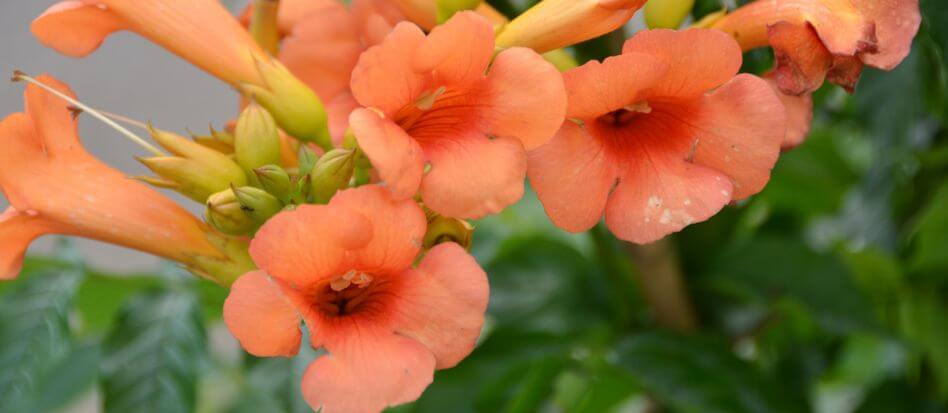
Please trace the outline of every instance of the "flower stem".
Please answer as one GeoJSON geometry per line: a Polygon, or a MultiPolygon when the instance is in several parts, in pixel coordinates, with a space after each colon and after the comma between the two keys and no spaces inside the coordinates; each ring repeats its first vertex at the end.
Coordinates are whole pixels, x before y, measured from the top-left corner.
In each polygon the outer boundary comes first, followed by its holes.
{"type": "Polygon", "coordinates": [[[642,293],[652,312],[655,320],[659,325],[678,332],[687,332],[694,331],[698,324],[696,315],[690,298],[687,291],[685,282],[678,259],[678,255],[672,240],[667,238],[648,245],[627,244],[627,251],[638,268],[639,282],[642,293]]]}

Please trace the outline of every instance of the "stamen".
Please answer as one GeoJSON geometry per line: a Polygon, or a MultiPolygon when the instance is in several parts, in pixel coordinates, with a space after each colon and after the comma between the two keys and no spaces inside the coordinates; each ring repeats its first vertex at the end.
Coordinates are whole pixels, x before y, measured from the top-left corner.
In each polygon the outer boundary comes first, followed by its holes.
{"type": "Polygon", "coordinates": [[[631,105],[625,106],[624,109],[630,112],[648,114],[652,112],[652,108],[647,101],[640,101],[631,105]]]}
{"type": "Polygon", "coordinates": [[[137,120],[121,115],[105,111],[101,111],[102,114],[107,117],[116,121],[124,123],[133,126],[137,127],[144,130],[150,130],[148,123],[137,120]]]}
{"type": "Polygon", "coordinates": [[[21,71],[16,70],[11,80],[15,82],[24,81],[35,85],[60,98],[87,113],[111,127],[124,136],[133,142],[139,145],[156,156],[165,156],[166,154],[159,149],[127,129],[118,124],[102,113],[55,89],[33,78],[21,71]]]}
{"type": "Polygon", "coordinates": [[[428,110],[432,108],[436,100],[446,91],[446,87],[442,86],[435,91],[430,94],[421,96],[416,100],[415,105],[420,110],[424,111],[428,110]]]}

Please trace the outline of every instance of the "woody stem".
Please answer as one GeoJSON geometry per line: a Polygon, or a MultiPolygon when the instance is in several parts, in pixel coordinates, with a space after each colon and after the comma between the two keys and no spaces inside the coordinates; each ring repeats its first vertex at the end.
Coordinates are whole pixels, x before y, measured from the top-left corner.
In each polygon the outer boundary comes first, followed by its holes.
{"type": "Polygon", "coordinates": [[[687,291],[685,282],[673,241],[667,238],[648,245],[627,244],[627,250],[638,269],[639,283],[643,295],[650,308],[657,323],[662,326],[678,332],[687,332],[694,331],[697,327],[697,318],[690,298],[687,291]]]}

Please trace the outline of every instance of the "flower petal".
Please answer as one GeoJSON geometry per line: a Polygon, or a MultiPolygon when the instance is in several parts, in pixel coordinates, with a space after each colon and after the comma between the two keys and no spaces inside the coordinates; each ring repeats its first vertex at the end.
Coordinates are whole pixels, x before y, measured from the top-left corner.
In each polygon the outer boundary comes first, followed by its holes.
{"type": "Polygon", "coordinates": [[[771,87],[763,80],[752,75],[742,74],[708,95],[698,103],[693,116],[685,120],[695,128],[694,135],[698,140],[694,156],[694,162],[728,175],[733,183],[733,199],[740,200],[759,192],[769,180],[771,170],[779,157],[781,145],[786,136],[786,110],[771,87]]]}
{"type": "Polygon", "coordinates": [[[366,107],[374,107],[384,112],[387,116],[391,116],[404,106],[413,102],[424,92],[428,78],[416,72],[413,66],[412,57],[425,39],[424,33],[414,24],[404,22],[397,25],[382,43],[369,49],[361,55],[353,71],[350,85],[353,94],[358,102],[366,107]]]}
{"type": "Polygon", "coordinates": [[[640,32],[628,40],[623,47],[623,53],[635,52],[654,55],[664,58],[669,68],[667,75],[656,84],[650,95],[658,97],[684,97],[697,96],[730,80],[738,71],[742,63],[742,53],[740,47],[729,35],[715,30],[705,29],[690,29],[684,31],[662,30],[651,30],[640,32]]]}
{"type": "Polygon", "coordinates": [[[535,190],[548,215],[557,226],[571,232],[581,232],[589,229],[599,222],[603,214],[609,194],[616,182],[618,174],[613,163],[602,144],[587,133],[582,127],[571,121],[566,121],[553,140],[529,154],[528,174],[532,186],[535,190]]]}
{"type": "Polygon", "coordinates": [[[385,184],[397,199],[405,199],[413,197],[419,188],[424,168],[422,149],[417,142],[400,127],[369,109],[357,109],[350,115],[350,125],[358,141],[360,148],[367,156],[385,184]]]}
{"type": "Polygon", "coordinates": [[[96,50],[110,34],[124,28],[122,21],[111,13],[96,5],[77,0],[67,0],[55,4],[34,20],[30,28],[33,35],[37,37],[42,44],[71,57],[83,57],[96,50]]]}
{"type": "Polygon", "coordinates": [[[871,66],[886,70],[892,70],[906,58],[911,50],[912,40],[918,32],[921,21],[921,16],[918,0],[853,0],[854,5],[866,18],[874,23],[877,45],[877,49],[875,53],[861,55],[861,60],[871,66]]]}
{"type": "MultiPolygon", "coordinates": [[[[285,38],[280,50],[279,59],[291,72],[315,91],[324,102],[332,101],[339,93],[349,90],[350,77],[363,48],[356,25],[345,6],[337,2],[331,2],[315,10],[311,10],[294,26],[291,34],[285,38]]],[[[281,3],[281,14],[284,7],[281,3]]]]}
{"type": "Polygon", "coordinates": [[[437,245],[427,253],[417,270],[406,272],[400,279],[398,314],[395,326],[397,333],[418,341],[428,348],[435,356],[437,370],[455,366],[473,350],[483,324],[489,293],[487,275],[470,254],[454,242],[437,245]]]}
{"type": "Polygon", "coordinates": [[[456,14],[444,24],[435,27],[421,44],[414,57],[414,68],[419,73],[434,72],[435,82],[441,85],[450,85],[479,79],[483,77],[494,52],[494,35],[493,28],[489,21],[473,12],[467,11],[456,14]]]}
{"type": "Polygon", "coordinates": [[[283,294],[279,285],[262,271],[254,271],[241,276],[232,286],[223,308],[223,318],[229,330],[240,342],[242,347],[248,352],[259,357],[274,357],[278,356],[291,357],[298,352],[302,336],[299,326],[300,317],[295,309],[283,294]]]}
{"type": "Polygon", "coordinates": [[[359,270],[379,274],[397,274],[410,267],[420,250],[421,243],[425,233],[427,225],[425,214],[413,200],[396,201],[387,190],[376,185],[367,185],[358,188],[341,191],[334,196],[330,203],[331,207],[356,213],[366,218],[371,226],[372,238],[367,244],[351,253],[356,266],[359,270]]]}
{"type": "Polygon", "coordinates": [[[631,161],[621,177],[618,185],[610,197],[606,207],[606,224],[619,239],[641,244],[654,242],[691,224],[706,220],[722,209],[731,199],[732,186],[726,176],[710,169],[674,158],[672,154],[651,151],[647,154],[642,153],[631,161]]]}
{"type": "Polygon", "coordinates": [[[809,132],[813,116],[813,103],[811,94],[804,94],[800,96],[789,95],[781,92],[778,87],[775,80],[771,78],[764,78],[773,89],[783,104],[786,111],[787,119],[787,130],[785,138],[781,146],[783,150],[791,149],[801,144],[806,138],[809,132]]]}
{"type": "Polygon", "coordinates": [[[431,169],[421,182],[422,197],[426,206],[444,216],[466,219],[472,219],[499,212],[522,197],[527,166],[525,150],[519,141],[508,138],[489,139],[481,136],[470,135],[450,138],[446,137],[433,142],[425,143],[424,150],[431,164],[431,169]]]}
{"type": "Polygon", "coordinates": [[[488,76],[487,86],[490,103],[483,115],[487,123],[489,133],[494,136],[516,139],[520,141],[526,149],[531,150],[549,141],[558,128],[564,117],[567,103],[565,89],[560,72],[551,64],[531,50],[517,47],[505,50],[498,55],[492,64],[488,76]]]}
{"type": "Polygon", "coordinates": [[[774,71],[774,76],[781,90],[785,93],[793,95],[799,95],[812,92],[821,87],[833,63],[833,57],[823,44],[813,27],[808,24],[793,24],[785,22],[779,22],[769,27],[769,39],[774,52],[777,67],[774,71]]]}
{"type": "Polygon", "coordinates": [[[370,326],[348,329],[334,348],[329,348],[330,354],[320,357],[311,364],[304,374],[301,386],[304,398],[313,410],[325,413],[377,413],[388,407],[416,400],[432,381],[435,364],[434,356],[421,343],[370,326]]]}
{"type": "Polygon", "coordinates": [[[305,287],[327,281],[340,274],[346,251],[359,248],[367,244],[372,237],[372,227],[367,218],[353,212],[322,205],[303,205],[294,210],[281,212],[269,220],[257,233],[250,245],[250,253],[255,263],[268,274],[288,283],[294,287],[305,287]]]}
{"type": "Polygon", "coordinates": [[[668,73],[669,68],[661,57],[655,55],[631,52],[607,58],[602,62],[592,61],[563,74],[568,96],[568,104],[567,117],[585,119],[595,118],[620,109],[637,102],[642,98],[642,92],[651,88],[668,73]]]}
{"type": "Polygon", "coordinates": [[[22,267],[24,256],[29,245],[36,238],[50,232],[51,228],[42,218],[18,211],[11,207],[0,215],[0,280],[11,280],[17,277],[22,267]]]}

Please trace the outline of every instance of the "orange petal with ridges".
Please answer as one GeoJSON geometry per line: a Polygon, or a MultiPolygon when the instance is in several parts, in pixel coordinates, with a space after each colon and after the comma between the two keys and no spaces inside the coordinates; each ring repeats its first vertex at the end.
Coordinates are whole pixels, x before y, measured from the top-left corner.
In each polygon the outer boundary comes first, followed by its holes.
{"type": "Polygon", "coordinates": [[[668,73],[669,68],[663,58],[650,54],[630,52],[607,58],[602,62],[592,61],[563,74],[568,96],[567,117],[580,119],[595,118],[637,102],[642,98],[643,92],[651,88],[668,73]]]}
{"type": "Polygon", "coordinates": [[[445,23],[434,28],[420,45],[414,56],[414,69],[418,72],[433,72],[435,82],[442,85],[448,85],[476,80],[483,77],[494,52],[494,37],[493,28],[487,20],[473,12],[459,12],[445,23]],[[463,49],[457,45],[464,45],[463,49]]]}
{"type": "Polygon", "coordinates": [[[223,318],[230,332],[239,340],[242,347],[249,353],[259,357],[291,357],[297,354],[303,336],[299,327],[300,317],[290,302],[283,294],[279,285],[262,271],[254,271],[241,276],[231,287],[229,294],[223,305],[223,318]]]}
{"type": "Polygon", "coordinates": [[[487,276],[471,255],[456,243],[444,243],[436,246],[427,253],[417,269],[406,273],[398,280],[401,285],[395,327],[397,333],[420,342],[432,352],[436,360],[435,369],[453,368],[473,350],[482,328],[489,296],[487,276]]]}
{"type": "Polygon", "coordinates": [[[357,109],[350,115],[350,125],[363,151],[372,163],[384,183],[398,200],[410,198],[416,194],[422,179],[424,167],[424,155],[418,143],[401,128],[389,120],[381,118],[378,114],[369,109],[357,109]]]}
{"type": "Polygon", "coordinates": [[[381,110],[389,117],[404,106],[412,103],[423,93],[428,78],[416,72],[411,59],[405,56],[413,56],[426,37],[417,26],[409,23],[399,23],[382,43],[369,49],[360,56],[358,63],[352,74],[351,83],[351,90],[357,101],[365,107],[373,107],[381,110]]]}
{"type": "Polygon", "coordinates": [[[760,191],[769,180],[771,170],[777,161],[782,143],[786,136],[786,109],[766,81],[751,75],[741,74],[720,88],[710,93],[693,107],[694,113],[684,121],[693,126],[698,140],[694,156],[694,163],[722,172],[730,178],[733,184],[733,199],[741,200],[760,191]]]}
{"type": "Polygon", "coordinates": [[[814,29],[808,24],[801,25],[782,22],[778,22],[769,28],[769,38],[775,54],[776,66],[774,77],[783,92],[792,95],[799,95],[812,92],[821,86],[833,64],[833,56],[824,46],[814,29]]]}
{"type": "Polygon", "coordinates": [[[490,102],[487,110],[483,111],[489,134],[496,137],[503,137],[519,140],[527,150],[531,150],[549,141],[558,128],[564,117],[567,103],[565,88],[560,72],[539,55],[523,48],[512,48],[499,53],[492,64],[488,75],[487,92],[490,102]]]}
{"type": "Polygon", "coordinates": [[[83,57],[97,49],[109,35],[124,28],[123,22],[117,17],[96,5],[77,0],[61,1],[54,5],[37,18],[31,27],[31,31],[43,44],[71,57],[83,57]]]}
{"type": "Polygon", "coordinates": [[[627,40],[623,48],[623,53],[639,53],[657,56],[664,59],[669,69],[665,77],[651,88],[649,95],[659,98],[663,97],[682,98],[699,96],[708,90],[720,86],[736,75],[742,63],[742,54],[740,48],[735,41],[724,33],[707,29],[691,29],[683,31],[663,30],[644,31],[627,40]]]}
{"type": "Polygon", "coordinates": [[[580,232],[588,230],[599,222],[603,214],[609,194],[614,187],[618,176],[614,163],[599,140],[592,137],[579,125],[568,120],[552,140],[529,154],[528,175],[531,183],[551,220],[559,227],[570,232],[580,232]]]}
{"type": "Polygon", "coordinates": [[[41,218],[36,215],[18,211],[11,207],[0,215],[0,280],[8,280],[15,279],[22,268],[24,256],[31,242],[40,236],[50,232],[49,225],[41,218]]]}
{"type": "Polygon", "coordinates": [[[474,219],[499,212],[518,201],[523,195],[527,164],[523,146],[519,141],[508,138],[489,139],[481,136],[460,136],[452,138],[444,138],[424,148],[432,169],[426,174],[421,186],[422,198],[426,206],[445,216],[466,219],[474,219]]]}
{"type": "Polygon", "coordinates": [[[392,197],[389,191],[376,185],[369,185],[338,192],[329,203],[331,207],[357,213],[366,218],[371,226],[373,236],[368,243],[349,253],[350,265],[363,271],[371,272],[377,275],[387,275],[398,273],[411,266],[420,251],[421,242],[426,231],[427,223],[425,215],[413,200],[397,200],[392,197]]]}

